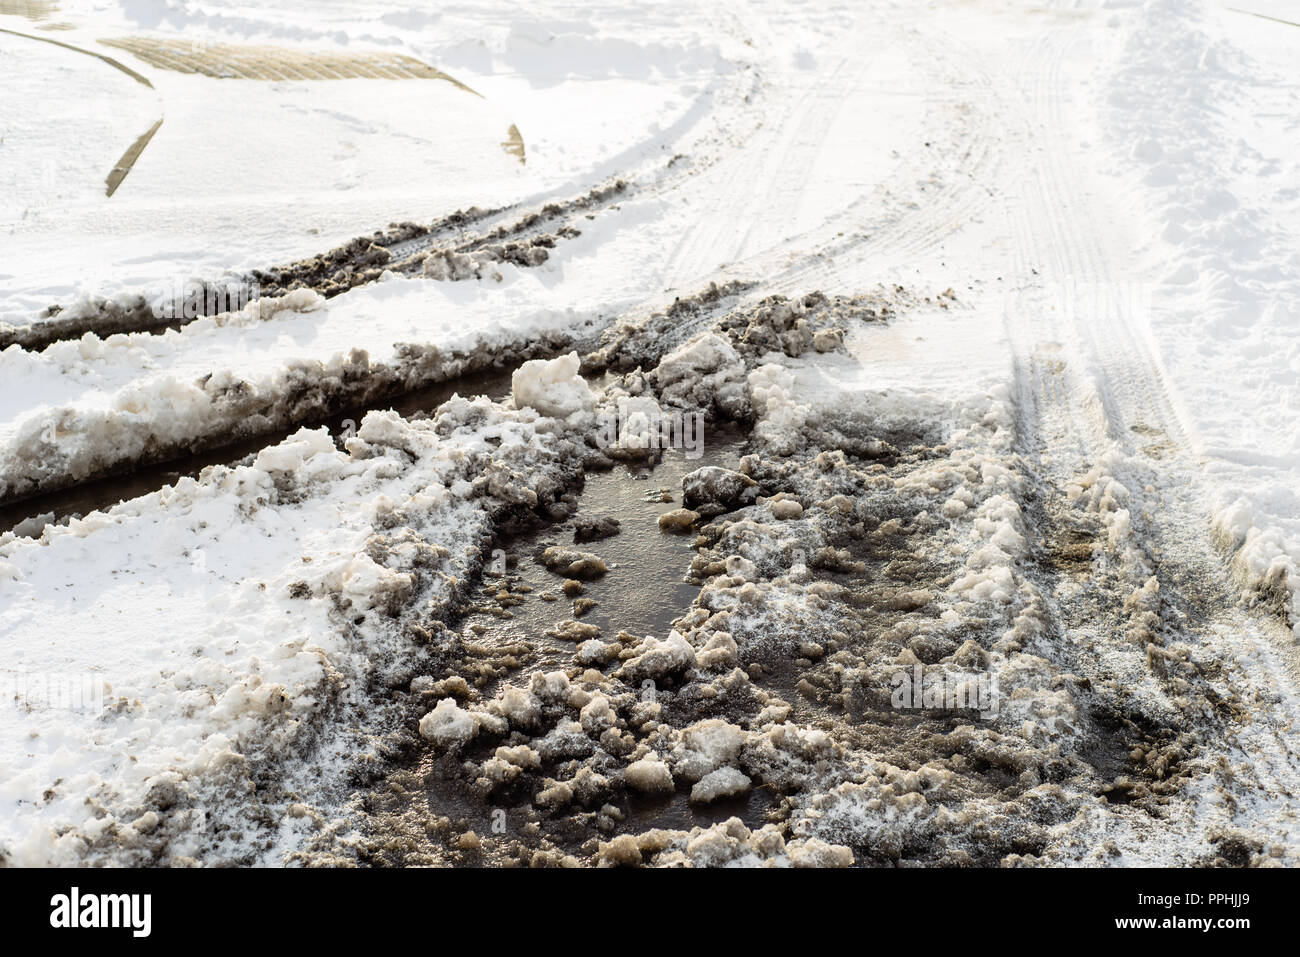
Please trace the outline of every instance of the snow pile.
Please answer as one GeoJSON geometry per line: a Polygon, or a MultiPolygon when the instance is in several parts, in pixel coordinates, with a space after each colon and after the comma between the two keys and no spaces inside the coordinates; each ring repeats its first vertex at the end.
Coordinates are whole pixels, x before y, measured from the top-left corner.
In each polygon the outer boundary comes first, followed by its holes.
{"type": "Polygon", "coordinates": [[[1263,530],[1256,524],[1254,510],[1246,499],[1240,498],[1215,514],[1213,520],[1214,531],[1219,541],[1232,555],[1233,570],[1247,586],[1247,598],[1251,600],[1258,598],[1275,605],[1296,635],[1300,637],[1300,549],[1287,539],[1279,528],[1266,526],[1263,530]]]}
{"type": "MultiPolygon", "coordinates": [[[[502,322],[498,311],[505,303],[484,290],[445,292],[438,284],[413,280],[395,280],[354,290],[323,304],[314,292],[299,289],[280,297],[255,300],[236,313],[203,318],[161,336],[141,333],[100,338],[92,334],[30,354],[14,346],[0,353],[0,376],[15,386],[0,404],[7,421],[0,423],[0,500],[81,481],[132,463],[171,457],[279,429],[482,368],[499,359],[548,351],[582,321],[568,312],[539,313],[533,300],[528,320],[516,325],[502,322]]],[[[527,294],[516,288],[506,298],[520,304],[527,294]]]]}
{"type": "Polygon", "coordinates": [[[685,409],[706,410],[716,406],[720,413],[732,418],[742,417],[746,406],[744,365],[731,343],[716,333],[705,332],[666,355],[655,368],[655,383],[665,404],[685,409]]]}
{"type": "MultiPolygon", "coordinates": [[[[431,419],[410,422],[392,413],[370,413],[341,452],[324,430],[302,430],[242,466],[209,468],[201,477],[45,531],[39,539],[5,537],[0,542],[0,645],[18,675],[90,676],[103,695],[104,709],[67,710],[54,701],[15,702],[3,712],[0,854],[10,863],[253,861],[267,845],[284,854],[309,836],[322,811],[289,813],[291,782],[310,775],[339,773],[374,746],[361,731],[347,731],[346,717],[366,701],[370,686],[406,686],[431,646],[426,624],[444,619],[461,599],[459,580],[475,568],[495,517],[518,507],[520,488],[562,491],[556,433],[539,431],[536,415],[458,398],[431,419]],[[132,641],[105,660],[101,636],[126,628],[132,641]],[[266,811],[258,825],[238,823],[249,801],[266,811]],[[492,470],[516,479],[494,484],[480,478],[492,470]]],[[[441,747],[465,746],[477,729],[504,726],[491,714],[471,716],[447,698],[421,724],[421,731],[441,747]]],[[[372,729],[391,706],[380,704],[369,718],[372,729]]],[[[528,706],[515,702],[507,712],[519,716],[528,706]]]]}

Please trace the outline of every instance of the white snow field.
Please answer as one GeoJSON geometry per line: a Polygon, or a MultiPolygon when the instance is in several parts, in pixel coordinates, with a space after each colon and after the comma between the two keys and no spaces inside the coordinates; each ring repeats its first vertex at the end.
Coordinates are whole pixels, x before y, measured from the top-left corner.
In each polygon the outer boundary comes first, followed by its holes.
{"type": "Polygon", "coordinates": [[[0,16],[0,502],[14,518],[0,527],[0,864],[553,863],[759,866],[1297,864],[1300,851],[1300,283],[1300,11],[1282,0],[1014,0],[613,4],[279,0],[64,0],[0,16]],[[704,464],[672,458],[612,508],[594,475],[644,462],[645,426],[630,450],[601,444],[608,417],[624,409],[707,416],[704,464]],[[997,707],[914,713],[889,704],[894,673],[915,668],[992,684],[997,707]],[[402,394],[486,368],[508,378],[508,397],[459,396],[419,417],[389,410],[402,394]],[[161,316],[170,292],[193,282],[257,285],[261,299],[178,322],[161,316]],[[681,558],[658,585],[608,557],[642,536],[681,558]],[[113,476],[168,460],[187,476],[115,505],[113,476]],[[635,635],[609,609],[659,602],[685,582],[695,597],[635,635]],[[620,519],[617,537],[584,544],[574,517],[620,519]],[[260,450],[199,471],[185,461],[251,440],[260,450]],[[100,509],[74,515],[59,493],[104,487],[100,509]],[[489,838],[494,806],[522,816],[510,839],[489,838]]]}

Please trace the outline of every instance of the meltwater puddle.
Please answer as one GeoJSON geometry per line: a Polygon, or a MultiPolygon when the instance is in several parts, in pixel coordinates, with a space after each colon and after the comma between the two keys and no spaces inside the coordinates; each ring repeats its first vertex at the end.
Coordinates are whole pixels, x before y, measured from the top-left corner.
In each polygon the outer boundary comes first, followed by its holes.
{"type": "Polygon", "coordinates": [[[481,643],[530,641],[539,657],[528,669],[548,671],[573,666],[574,641],[547,637],[545,633],[569,619],[600,628],[602,640],[610,640],[622,630],[637,636],[666,636],[674,621],[689,609],[701,586],[687,581],[696,532],[672,533],[659,529],[658,516],[681,507],[681,481],[688,473],[705,466],[737,467],[745,436],[737,430],[714,427],[707,432],[702,454],[692,459],[678,449],[666,450],[659,465],[619,464],[607,472],[588,473],[573,519],[499,541],[495,561],[506,560],[506,575],[493,574],[490,559],[482,588],[484,602],[490,603],[506,583],[519,605],[506,610],[512,617],[503,617],[500,608],[472,613],[463,618],[461,630],[480,632],[481,643]],[[574,596],[564,594],[565,576],[546,569],[538,556],[551,545],[599,556],[610,569],[603,577],[582,582],[582,591],[574,596]],[[575,542],[575,524],[612,517],[619,522],[619,533],[601,539],[575,542]],[[596,602],[589,610],[579,614],[576,603],[596,602]],[[519,584],[532,590],[519,594],[519,584]]]}
{"type": "MultiPolygon", "coordinates": [[[[704,466],[738,467],[746,435],[737,429],[714,426],[707,433],[702,455],[689,459],[682,450],[667,449],[658,465],[619,464],[609,471],[588,473],[572,518],[499,541],[469,611],[454,627],[495,662],[517,659],[500,677],[474,684],[485,700],[507,684],[526,687],[531,673],[573,669],[578,641],[555,634],[555,628],[571,621],[600,629],[599,639],[612,642],[623,631],[635,636],[665,637],[699,594],[699,585],[687,581],[697,532],[673,533],[659,529],[659,515],[681,507],[681,479],[704,466]],[[604,576],[583,582],[580,594],[564,594],[565,576],[548,570],[539,557],[551,545],[599,556],[610,569],[604,576]],[[619,520],[617,535],[575,542],[575,526],[609,517],[619,520]],[[580,615],[574,602],[596,602],[580,615]]],[[[463,835],[491,835],[494,815],[508,814],[512,831],[521,820],[530,819],[552,845],[587,857],[590,841],[655,828],[686,830],[737,817],[749,826],[760,827],[777,796],[761,786],[741,797],[693,805],[684,791],[658,797],[630,794],[621,802],[622,816],[612,833],[598,833],[579,814],[538,812],[526,794],[505,792],[484,798],[455,769],[463,755],[439,755],[428,749],[411,771],[393,775],[401,787],[376,790],[368,803],[380,851],[372,863],[482,863],[502,848],[496,841],[471,839],[466,853],[463,835]],[[440,829],[426,827],[432,821],[446,822],[440,829]]]]}

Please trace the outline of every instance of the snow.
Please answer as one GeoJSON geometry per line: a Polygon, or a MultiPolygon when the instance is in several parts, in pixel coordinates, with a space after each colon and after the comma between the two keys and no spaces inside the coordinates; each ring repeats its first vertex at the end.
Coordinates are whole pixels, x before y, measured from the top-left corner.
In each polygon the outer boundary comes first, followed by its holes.
{"type": "MultiPolygon", "coordinates": [[[[1300,345],[1295,320],[1300,311],[1300,260],[1294,252],[1300,212],[1293,184],[1297,171],[1293,137],[1260,115],[1271,104],[1295,100],[1280,86],[1294,56],[1294,37],[1240,13],[1167,1],[1145,5],[1117,62],[1102,127],[1114,143],[1131,145],[1114,156],[1129,193],[1142,207],[1157,238],[1146,244],[1150,335],[1178,396],[1185,420],[1217,488],[1216,522],[1252,503],[1254,534],[1237,533],[1238,545],[1252,544],[1237,564],[1247,585],[1266,581],[1275,564],[1300,561],[1300,511],[1295,493],[1300,463],[1300,436],[1293,423],[1300,406],[1300,345]]],[[[1293,625],[1300,626],[1295,597],[1300,581],[1288,572],[1293,625]]]]}
{"type": "Polygon", "coordinates": [[[694,784],[691,790],[690,801],[698,803],[708,803],[725,798],[733,798],[744,794],[749,790],[752,782],[743,772],[731,767],[722,767],[707,774],[694,784]]]}
{"type": "MultiPolygon", "coordinates": [[[[28,39],[0,34],[11,96],[6,103],[6,193],[0,322],[22,325],[47,306],[89,291],[105,295],[201,276],[215,277],[314,254],[394,220],[425,219],[456,208],[500,206],[528,196],[564,195],[578,181],[602,177],[651,152],[699,120],[734,68],[717,47],[695,39],[659,41],[617,9],[599,18],[605,38],[572,28],[569,17],[497,3],[446,13],[345,3],[326,6],[289,0],[253,11],[237,4],[96,4],[72,0],[60,4],[58,41],[114,57],[149,79],[151,89],[92,57],[28,39]],[[97,41],[124,35],[158,37],[201,52],[214,44],[281,47],[291,52],[404,54],[441,69],[474,90],[473,94],[445,81],[356,79],[278,82],[222,79],[163,70],[97,41]],[[114,196],[104,196],[104,177],[130,145],[161,116],[164,122],[114,196]],[[501,147],[512,124],[522,130],[526,164],[501,147]],[[38,103],[52,94],[71,104],[51,126],[38,103]]],[[[7,16],[10,28],[32,35],[30,22],[7,16]]]]}
{"type": "Polygon", "coordinates": [[[671,792],[674,786],[671,772],[666,764],[654,758],[643,758],[628,765],[625,771],[626,780],[630,786],[641,792],[655,793],[671,792]]]}
{"type": "MultiPolygon", "coordinates": [[[[329,730],[341,707],[340,689],[356,696],[369,676],[402,663],[384,664],[409,641],[385,622],[418,595],[436,607],[450,596],[447,571],[462,567],[485,513],[452,490],[460,473],[484,467],[483,455],[521,462],[534,460],[534,424],[464,402],[459,413],[485,422],[441,438],[433,421],[409,423],[392,413],[370,413],[342,453],[324,430],[303,430],[264,450],[246,466],[220,467],[109,511],[47,528],[39,539],[4,537],[0,547],[5,574],[0,632],[5,657],[17,675],[88,676],[103,685],[103,708],[70,709],[40,697],[3,712],[4,807],[0,844],[15,863],[69,863],[94,854],[126,855],[141,840],[126,827],[164,784],[183,790],[198,819],[169,818],[169,828],[179,828],[170,853],[242,853],[236,848],[204,846],[215,837],[201,824],[237,809],[205,806],[211,780],[233,766],[246,775],[260,761],[285,762],[302,739],[329,730]],[[393,515],[400,515],[418,534],[391,535],[393,515]],[[361,613],[350,626],[338,616],[345,607],[361,613]],[[130,642],[115,648],[110,636],[126,633],[130,642]]],[[[463,744],[486,718],[468,714],[446,698],[420,728],[441,747],[463,744]]],[[[547,695],[562,690],[563,674],[542,684],[547,695]]],[[[441,427],[457,423],[453,411],[441,427]]]]}
{"type": "MultiPolygon", "coordinates": [[[[0,374],[11,386],[0,399],[6,420],[0,427],[0,497],[82,479],[142,457],[152,448],[182,448],[223,436],[271,431],[286,415],[285,395],[303,387],[316,392],[323,407],[356,404],[353,382],[365,392],[386,375],[397,385],[428,384],[462,371],[468,355],[539,342],[582,321],[565,308],[537,311],[516,323],[505,320],[498,311],[508,300],[538,302],[526,288],[489,292],[478,282],[447,284],[397,279],[360,289],[325,304],[307,290],[287,294],[274,308],[268,300],[255,300],[238,313],[201,319],[163,335],[142,333],[60,342],[37,354],[12,347],[0,354],[0,374]],[[436,344],[436,350],[424,358],[401,348],[407,342],[436,344]]],[[[536,279],[519,272],[519,283],[536,291],[536,279]]]]}
{"type": "MultiPolygon", "coordinates": [[[[170,329],[84,336],[0,352],[0,501],[81,485],[124,469],[259,438],[258,452],[111,508],[49,525],[40,516],[0,535],[0,672],[17,699],[0,712],[0,859],[7,863],[280,863],[330,835],[351,761],[381,761],[379,738],[414,731],[481,795],[513,788],[530,807],[600,827],[599,864],[843,866],[852,863],[1208,863],[1224,833],[1248,833],[1256,862],[1295,861],[1295,636],[1300,634],[1300,196],[1293,71],[1300,31],[1199,0],[1036,6],[1012,0],[950,6],[674,2],[660,7],[470,1],[434,10],[412,4],[64,1],[58,31],[6,14],[0,26],[115,58],[147,82],[77,50],[1,32],[0,324],[20,328],[158,305],[157,291],[271,270],[404,220],[426,223],[478,206],[484,231],[537,217],[546,243],[452,249],[481,226],[455,225],[444,249],[343,289],[292,289],[170,329]],[[689,472],[642,534],[677,531],[699,599],[654,635],[568,621],[546,631],[547,652],[498,671],[486,692],[455,658],[475,637],[448,631],[498,534],[523,518],[565,514],[584,467],[655,460],[660,420],[676,413],[747,430],[742,460],[689,472]],[[298,55],[409,55],[453,79],[225,79],[164,69],[105,41],[127,36],[298,55]],[[997,712],[944,728],[944,753],[907,752],[871,718],[900,667],[961,681],[976,672],[996,682],[997,712]],[[609,811],[627,790],[702,803],[780,791],[789,820],[756,828],[735,818],[679,830],[640,829],[609,811]],[[457,397],[428,419],[384,409],[389,398],[482,368],[511,372],[509,401],[457,397]],[[158,129],[112,197],[104,177],[159,118],[158,129]],[[343,437],[318,426],[334,413],[373,406],[343,437]],[[970,765],[997,768],[1006,786],[989,790],[970,765]],[[269,811],[262,824],[237,823],[257,800],[269,811]]],[[[619,588],[623,569],[554,539],[539,557],[553,572],[619,588]]],[[[1252,12],[1290,16],[1281,0],[1258,0],[1252,12]]]]}
{"type": "Polygon", "coordinates": [[[694,650],[681,634],[674,631],[663,641],[647,635],[635,648],[635,654],[622,667],[621,674],[628,679],[634,681],[650,682],[690,667],[695,661],[694,650]]]}
{"type": "Polygon", "coordinates": [[[453,698],[445,698],[435,708],[420,720],[420,734],[439,747],[444,749],[458,747],[468,742],[478,730],[478,724],[474,717],[460,708],[453,698]]]}
{"type": "Polygon", "coordinates": [[[512,375],[512,396],[517,408],[531,407],[542,415],[564,418],[589,410],[594,406],[595,398],[583,378],[577,374],[581,361],[575,351],[551,360],[532,360],[524,363],[512,375]]]}
{"type": "MultiPolygon", "coordinates": [[[[691,781],[701,782],[710,774],[727,766],[736,759],[746,740],[746,734],[740,727],[720,719],[709,719],[697,723],[684,730],[679,750],[674,754],[674,765],[678,774],[691,781]]],[[[723,777],[714,781],[734,783],[735,778],[723,777]]]]}

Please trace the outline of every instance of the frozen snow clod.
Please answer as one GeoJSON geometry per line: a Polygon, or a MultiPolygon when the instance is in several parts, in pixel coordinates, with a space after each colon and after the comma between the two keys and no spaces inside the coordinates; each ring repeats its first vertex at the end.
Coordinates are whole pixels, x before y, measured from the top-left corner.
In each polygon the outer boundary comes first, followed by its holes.
{"type": "Polygon", "coordinates": [[[566,418],[574,413],[591,410],[595,404],[595,396],[578,372],[581,362],[575,351],[551,360],[530,360],[519,367],[512,375],[512,397],[516,408],[531,407],[542,415],[558,418],[566,418]]]}
{"type": "Polygon", "coordinates": [[[653,374],[663,402],[676,407],[706,410],[715,405],[726,415],[735,418],[744,414],[748,408],[745,384],[745,364],[729,341],[715,333],[709,332],[698,336],[679,347],[662,359],[653,374]]]}
{"type": "Polygon", "coordinates": [[[617,716],[607,697],[601,694],[597,694],[580,710],[580,722],[584,730],[591,735],[598,736],[604,731],[614,725],[617,720],[617,716]]]}
{"type": "Polygon", "coordinates": [[[697,663],[700,668],[709,669],[734,667],[738,662],[738,644],[729,633],[720,631],[713,634],[704,646],[697,654],[697,663]]]}
{"type": "Polygon", "coordinates": [[[595,625],[579,622],[575,620],[567,620],[544,632],[548,637],[580,643],[597,638],[600,633],[600,628],[595,625]]]}
{"type": "Polygon", "coordinates": [[[253,463],[255,467],[270,473],[283,472],[295,472],[301,470],[309,459],[317,455],[335,456],[337,452],[327,430],[302,428],[280,443],[266,447],[259,452],[253,463]]]}
{"type": "Polygon", "coordinates": [[[419,725],[419,734],[440,748],[449,750],[462,746],[474,737],[478,730],[478,721],[474,715],[460,708],[453,698],[445,698],[429,713],[422,718],[419,725]]]}
{"type": "Polygon", "coordinates": [[[717,466],[708,466],[695,470],[682,479],[683,503],[686,507],[697,511],[701,516],[710,518],[741,506],[753,498],[756,482],[751,478],[739,472],[717,466]]]}
{"type": "Polygon", "coordinates": [[[839,329],[823,329],[813,333],[812,346],[817,352],[822,353],[834,351],[843,347],[843,331],[839,329]]]}
{"type": "Polygon", "coordinates": [[[620,669],[619,676],[628,681],[636,681],[659,678],[694,666],[696,662],[694,649],[679,632],[673,631],[666,640],[660,641],[648,635],[635,649],[638,653],[620,669]]]}
{"type": "Polygon", "coordinates": [[[631,789],[647,794],[670,793],[675,789],[673,777],[670,770],[666,764],[654,757],[647,757],[629,764],[625,771],[625,781],[631,789]]]}
{"type": "Polygon", "coordinates": [[[488,710],[506,719],[513,729],[530,728],[536,724],[541,714],[541,702],[531,690],[515,687],[508,687],[500,696],[488,705],[488,710]]]}
{"type": "Polygon", "coordinates": [[[563,575],[572,580],[588,580],[602,577],[609,569],[603,559],[591,553],[582,552],[557,546],[552,546],[545,549],[540,557],[541,562],[551,571],[563,575]]]}
{"type": "Polygon", "coordinates": [[[581,643],[575,653],[575,659],[579,665],[603,665],[613,660],[617,657],[620,647],[617,643],[605,643],[596,638],[591,638],[581,643]]]}
{"type": "Polygon", "coordinates": [[[337,576],[338,590],[352,600],[390,615],[397,614],[415,590],[416,578],[411,572],[398,571],[377,563],[367,554],[362,554],[351,560],[337,576]]]}
{"type": "Polygon", "coordinates": [[[680,744],[672,753],[677,772],[690,781],[698,781],[719,768],[731,765],[737,758],[748,737],[747,733],[738,726],[719,719],[708,719],[697,723],[684,730],[680,744]]]}
{"type": "Polygon", "coordinates": [[[750,778],[736,768],[726,766],[711,772],[699,780],[691,790],[690,801],[696,803],[708,803],[722,798],[739,796],[748,792],[752,783],[750,778]]]}
{"type": "Polygon", "coordinates": [[[469,254],[447,250],[430,252],[423,261],[422,272],[426,278],[442,281],[459,281],[486,278],[499,282],[503,274],[495,267],[493,258],[486,256],[475,257],[469,254]]]}
{"type": "Polygon", "coordinates": [[[798,390],[793,372],[773,363],[767,363],[752,371],[747,380],[753,410],[760,418],[755,432],[771,452],[781,455],[793,454],[803,440],[803,432],[811,410],[809,405],[795,401],[798,390]]]}
{"type": "Polygon", "coordinates": [[[798,501],[791,499],[781,499],[783,500],[769,502],[769,506],[774,517],[779,520],[792,520],[801,518],[803,514],[803,507],[798,501]]]}
{"type": "Polygon", "coordinates": [[[278,297],[264,297],[255,299],[237,313],[231,316],[231,321],[238,325],[269,320],[281,312],[305,313],[314,311],[324,306],[325,298],[314,290],[307,288],[300,288],[278,297]]]}
{"type": "Polygon", "coordinates": [[[642,862],[642,853],[636,838],[631,835],[620,835],[609,842],[600,844],[598,855],[600,866],[615,867],[638,867],[642,862]]]}
{"type": "Polygon", "coordinates": [[[817,838],[791,841],[787,846],[787,853],[791,862],[795,867],[820,868],[846,868],[852,866],[854,859],[853,851],[846,846],[830,844],[817,838]]]}
{"type": "Polygon", "coordinates": [[[608,429],[602,437],[608,455],[623,452],[633,455],[661,447],[671,437],[664,434],[664,412],[659,403],[650,395],[641,395],[618,399],[614,424],[618,427],[611,443],[608,429]]]}
{"type": "Polygon", "coordinates": [[[659,528],[664,531],[673,532],[686,532],[700,517],[700,513],[684,508],[679,508],[660,515],[658,519],[659,528]]]}

